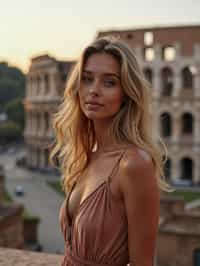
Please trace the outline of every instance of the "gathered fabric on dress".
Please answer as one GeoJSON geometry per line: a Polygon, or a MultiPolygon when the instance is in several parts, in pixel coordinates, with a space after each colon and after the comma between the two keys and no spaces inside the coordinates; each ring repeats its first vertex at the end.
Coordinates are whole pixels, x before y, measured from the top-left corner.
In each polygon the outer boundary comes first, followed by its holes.
{"type": "Polygon", "coordinates": [[[66,242],[65,249],[65,254],[62,266],[123,266],[127,265],[129,260],[128,251],[128,228],[125,207],[122,200],[118,200],[113,197],[110,187],[110,184],[118,168],[119,163],[125,152],[124,149],[120,154],[120,155],[110,174],[107,179],[98,186],[79,206],[71,221],[70,216],[69,218],[68,204],[71,193],[75,185],[73,186],[66,199],[62,207],[61,207],[64,214],[61,219],[61,228],[66,242]]]}

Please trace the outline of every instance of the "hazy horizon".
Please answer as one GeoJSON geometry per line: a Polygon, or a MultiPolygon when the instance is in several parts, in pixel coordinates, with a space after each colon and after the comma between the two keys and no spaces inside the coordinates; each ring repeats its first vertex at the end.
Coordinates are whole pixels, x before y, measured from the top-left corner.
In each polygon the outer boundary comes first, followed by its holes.
{"type": "Polygon", "coordinates": [[[117,3],[113,8],[113,2],[104,0],[100,2],[96,2],[89,0],[79,3],[75,0],[71,2],[64,0],[51,1],[43,0],[41,3],[39,0],[31,1],[20,0],[16,2],[6,1],[0,0],[1,7],[0,12],[0,34],[1,38],[0,45],[0,61],[6,61],[11,65],[19,67],[25,72],[27,72],[31,57],[45,53],[62,60],[67,60],[76,59],[84,47],[95,38],[97,33],[102,30],[121,29],[128,29],[142,27],[192,25],[200,25],[200,0],[194,0],[190,1],[184,0],[177,0],[174,6],[174,0],[164,1],[156,0],[147,2],[143,0],[134,3],[133,1],[127,0],[117,3]]]}

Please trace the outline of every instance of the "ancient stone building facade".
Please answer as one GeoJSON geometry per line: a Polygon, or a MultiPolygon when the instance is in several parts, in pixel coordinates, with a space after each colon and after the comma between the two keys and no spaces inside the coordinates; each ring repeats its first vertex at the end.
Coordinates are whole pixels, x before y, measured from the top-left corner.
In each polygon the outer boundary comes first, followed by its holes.
{"type": "MultiPolygon", "coordinates": [[[[23,207],[21,204],[11,203],[6,202],[4,198],[4,173],[2,165],[0,168],[0,247],[19,248],[23,248],[24,246],[23,222],[23,207]]],[[[0,266],[1,264],[1,258],[0,260],[0,266]]]]}
{"type": "Polygon", "coordinates": [[[200,26],[168,27],[149,28],[99,32],[98,37],[110,35],[117,37],[123,40],[133,49],[145,75],[152,85],[153,107],[153,112],[155,127],[155,134],[160,135],[164,140],[167,145],[169,153],[168,160],[166,166],[166,174],[170,180],[175,181],[181,179],[189,183],[198,184],[200,181],[200,26]]]}
{"type": "Polygon", "coordinates": [[[164,266],[196,266],[200,265],[200,212],[198,207],[188,208],[189,203],[186,204],[182,197],[163,196],[161,199],[160,223],[159,230],[157,245],[157,265],[164,266]]]}
{"type": "Polygon", "coordinates": [[[26,125],[24,135],[27,151],[27,166],[31,168],[46,170],[52,170],[49,161],[49,147],[52,143],[54,139],[54,133],[51,124],[51,115],[57,110],[57,106],[60,104],[63,94],[66,78],[70,68],[74,62],[67,62],[59,61],[48,55],[42,55],[32,59],[30,67],[27,75],[26,96],[24,101],[24,105],[26,114],[26,125]]]}

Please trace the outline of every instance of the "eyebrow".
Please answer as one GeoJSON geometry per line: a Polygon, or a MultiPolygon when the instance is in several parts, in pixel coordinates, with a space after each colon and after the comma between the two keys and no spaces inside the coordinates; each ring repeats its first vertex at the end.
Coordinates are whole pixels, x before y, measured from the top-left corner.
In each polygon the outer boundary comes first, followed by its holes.
{"type": "MultiPolygon", "coordinates": [[[[103,76],[114,76],[119,79],[120,79],[120,76],[115,73],[109,72],[111,73],[106,73],[108,72],[104,73],[103,72],[103,76]]],[[[87,70],[83,70],[83,72],[89,74],[93,74],[94,72],[87,70]]]]}

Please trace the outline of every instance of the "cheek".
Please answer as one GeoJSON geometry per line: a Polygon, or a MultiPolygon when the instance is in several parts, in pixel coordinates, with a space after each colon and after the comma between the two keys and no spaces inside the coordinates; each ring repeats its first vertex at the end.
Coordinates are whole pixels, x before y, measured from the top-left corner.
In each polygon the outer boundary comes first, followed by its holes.
{"type": "Polygon", "coordinates": [[[121,93],[117,93],[119,94],[112,95],[114,96],[110,98],[110,106],[113,106],[115,108],[120,108],[123,100],[123,94],[121,93]]]}

